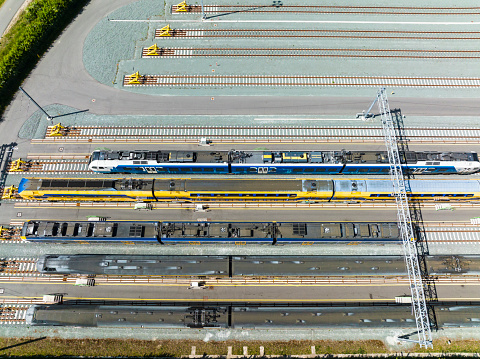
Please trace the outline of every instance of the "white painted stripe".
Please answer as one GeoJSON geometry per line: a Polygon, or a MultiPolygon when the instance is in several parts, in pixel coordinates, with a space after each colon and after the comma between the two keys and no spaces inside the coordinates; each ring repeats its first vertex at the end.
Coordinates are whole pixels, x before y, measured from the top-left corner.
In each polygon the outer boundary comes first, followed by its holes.
{"type": "Polygon", "coordinates": [[[337,119],[333,119],[313,118],[254,118],[254,121],[362,121],[361,119],[349,118],[337,119]]]}

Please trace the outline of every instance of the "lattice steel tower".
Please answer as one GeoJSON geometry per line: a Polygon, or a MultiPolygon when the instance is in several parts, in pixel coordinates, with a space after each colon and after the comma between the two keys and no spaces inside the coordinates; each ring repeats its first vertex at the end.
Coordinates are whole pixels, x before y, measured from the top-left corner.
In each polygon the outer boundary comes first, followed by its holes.
{"type": "Polygon", "coordinates": [[[413,313],[415,317],[418,334],[418,341],[413,341],[419,343],[420,347],[433,347],[430,322],[425,297],[416,244],[416,238],[411,219],[403,172],[398,149],[397,138],[395,133],[395,129],[389,106],[385,87],[379,89],[376,99],[381,117],[390,166],[390,172],[397,209],[398,221],[403,244],[405,261],[409,278],[412,300],[413,313]]]}

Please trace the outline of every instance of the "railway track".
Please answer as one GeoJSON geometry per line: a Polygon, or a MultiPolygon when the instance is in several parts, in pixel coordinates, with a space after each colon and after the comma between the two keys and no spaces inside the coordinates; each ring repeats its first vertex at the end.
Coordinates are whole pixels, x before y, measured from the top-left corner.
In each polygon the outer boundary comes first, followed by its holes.
{"type": "MultiPolygon", "coordinates": [[[[243,143],[247,142],[276,143],[288,142],[301,144],[307,142],[318,143],[341,142],[375,142],[384,143],[383,128],[362,126],[356,127],[342,126],[334,127],[293,126],[155,126],[136,127],[132,126],[112,126],[108,127],[88,126],[78,126],[67,132],[65,136],[59,137],[49,137],[52,127],[47,128],[46,137],[42,139],[33,139],[31,143],[71,143],[82,142],[91,143],[114,142],[165,142],[169,141],[198,143],[201,137],[216,142],[234,142],[243,143]]],[[[476,128],[409,127],[402,129],[402,135],[397,135],[400,140],[405,139],[410,143],[480,143],[480,129],[476,128]]]]}
{"type": "Polygon", "coordinates": [[[210,75],[198,74],[196,75],[142,75],[137,79],[131,75],[124,75],[123,86],[131,86],[135,87],[148,86],[185,87],[197,86],[235,87],[239,86],[256,87],[354,87],[388,87],[425,88],[480,88],[480,77],[395,77],[387,76],[383,77],[371,76],[329,76],[307,75],[292,75],[288,76],[280,75],[210,75]]]}
{"type": "Polygon", "coordinates": [[[0,258],[0,277],[7,276],[15,276],[19,275],[26,276],[43,276],[43,274],[39,273],[36,268],[36,258],[0,258]]]}
{"type": "Polygon", "coordinates": [[[353,58],[388,58],[411,59],[476,59],[480,58],[480,51],[476,50],[419,50],[397,49],[373,49],[319,48],[204,48],[182,47],[174,47],[170,48],[164,47],[152,50],[146,46],[142,51],[142,58],[181,58],[204,57],[313,57],[317,58],[326,57],[353,58]]]}
{"type": "MultiPolygon", "coordinates": [[[[310,14],[318,14],[337,15],[341,14],[354,15],[417,15],[421,16],[428,15],[441,15],[445,16],[464,15],[480,15],[480,7],[411,7],[389,6],[330,6],[326,5],[322,6],[318,5],[283,5],[283,1],[274,1],[273,5],[208,5],[204,6],[204,12],[208,15],[213,15],[233,13],[267,13],[310,14]]],[[[186,13],[201,13],[201,5],[187,5],[184,12],[176,5],[171,6],[171,13],[178,15],[186,13]]]]}
{"type": "Polygon", "coordinates": [[[466,31],[462,32],[452,31],[394,31],[372,30],[338,30],[316,29],[200,29],[180,29],[171,29],[169,32],[170,36],[162,36],[163,31],[160,29],[155,29],[155,38],[160,39],[180,38],[185,39],[220,38],[331,38],[354,39],[391,39],[414,40],[480,40],[480,31],[466,31]]]}
{"type": "Polygon", "coordinates": [[[8,324],[11,325],[22,324],[26,324],[25,320],[26,312],[31,305],[29,304],[8,303],[0,304],[0,325],[8,324]]]}
{"type": "Polygon", "coordinates": [[[10,174],[26,173],[39,174],[90,174],[91,172],[88,168],[88,159],[84,160],[64,160],[60,159],[54,160],[46,160],[41,159],[37,160],[26,161],[17,169],[13,171],[12,168],[14,162],[10,162],[7,172],[10,174]]]}

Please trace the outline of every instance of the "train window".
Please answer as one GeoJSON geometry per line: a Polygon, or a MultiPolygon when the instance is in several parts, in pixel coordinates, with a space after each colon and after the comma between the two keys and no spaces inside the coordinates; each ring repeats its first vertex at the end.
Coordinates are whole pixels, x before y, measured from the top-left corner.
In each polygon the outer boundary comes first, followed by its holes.
{"type": "Polygon", "coordinates": [[[305,168],[304,171],[306,173],[310,173],[315,171],[315,169],[311,168],[305,168]]]}
{"type": "Polygon", "coordinates": [[[326,168],[317,168],[316,167],[315,172],[319,173],[320,172],[326,172],[329,170],[326,168]]]}
{"type": "Polygon", "coordinates": [[[358,172],[369,172],[370,169],[368,168],[360,168],[359,167],[358,172]]]}
{"type": "Polygon", "coordinates": [[[212,168],[203,168],[203,171],[206,172],[212,172],[215,170],[212,168]]]}
{"type": "Polygon", "coordinates": [[[252,173],[257,173],[257,168],[252,167],[248,169],[247,172],[252,173]]]}
{"type": "Polygon", "coordinates": [[[295,173],[299,173],[304,172],[304,169],[302,168],[296,168],[292,169],[292,172],[295,173]]]}
{"type": "Polygon", "coordinates": [[[194,167],[196,168],[192,168],[192,172],[202,172],[202,168],[200,168],[194,167]]]}

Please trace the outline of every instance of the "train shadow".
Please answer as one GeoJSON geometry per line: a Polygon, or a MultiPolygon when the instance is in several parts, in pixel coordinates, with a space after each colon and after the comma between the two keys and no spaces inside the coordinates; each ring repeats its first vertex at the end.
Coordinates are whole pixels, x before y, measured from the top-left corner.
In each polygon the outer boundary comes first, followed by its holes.
{"type": "MultiPolygon", "coordinates": [[[[431,329],[438,331],[438,324],[435,312],[434,303],[438,303],[438,296],[435,281],[436,278],[428,273],[427,257],[429,254],[428,244],[421,207],[419,202],[409,202],[410,215],[413,223],[416,224],[414,228],[417,240],[416,245],[420,272],[422,277],[422,281],[431,329]]],[[[391,113],[394,124],[396,128],[397,141],[400,154],[402,161],[406,161],[406,154],[409,150],[408,144],[409,140],[406,135],[401,109],[392,109],[391,113]]],[[[415,175],[411,172],[405,170],[404,176],[407,195],[411,191],[410,184],[410,179],[414,179],[415,175]]]]}

